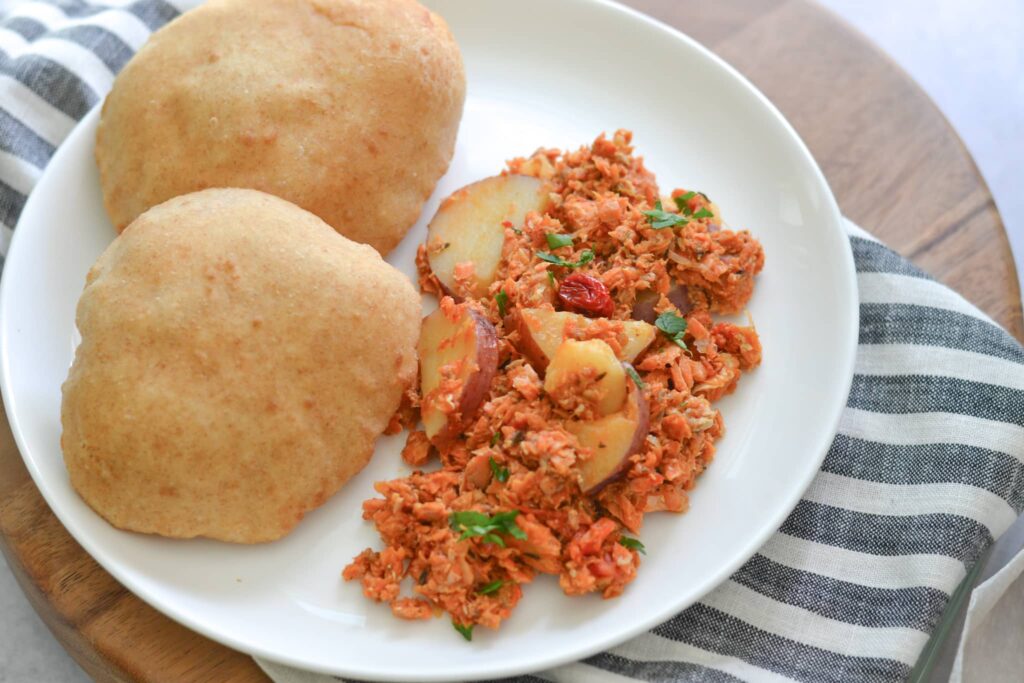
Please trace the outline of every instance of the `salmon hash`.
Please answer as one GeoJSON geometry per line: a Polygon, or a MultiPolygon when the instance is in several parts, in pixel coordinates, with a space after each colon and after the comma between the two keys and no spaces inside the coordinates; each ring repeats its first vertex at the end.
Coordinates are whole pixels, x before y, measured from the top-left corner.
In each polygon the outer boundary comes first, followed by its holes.
{"type": "Polygon", "coordinates": [[[665,196],[631,144],[632,133],[621,130],[572,152],[548,148],[508,162],[506,171],[458,190],[441,204],[416,255],[420,288],[439,298],[439,309],[424,319],[419,344],[420,380],[391,422],[389,433],[410,429],[401,457],[416,470],[407,476],[374,484],[378,496],[363,502],[363,516],[379,531],[382,549],[367,548],[343,570],[345,580],[359,581],[366,597],[387,604],[402,619],[425,619],[448,613],[456,630],[469,640],[475,625],[496,629],[523,596],[523,587],[541,574],[554,574],[566,595],[618,596],[636,575],[645,548],[639,539],[645,513],[687,511],[688,493],[711,462],[725,425],[713,402],[733,391],[742,375],[760,365],[761,347],[755,328],[717,320],[712,316],[744,311],[764,262],[762,246],[749,232],[727,228],[718,206],[699,190],[677,189],[665,196]]]}

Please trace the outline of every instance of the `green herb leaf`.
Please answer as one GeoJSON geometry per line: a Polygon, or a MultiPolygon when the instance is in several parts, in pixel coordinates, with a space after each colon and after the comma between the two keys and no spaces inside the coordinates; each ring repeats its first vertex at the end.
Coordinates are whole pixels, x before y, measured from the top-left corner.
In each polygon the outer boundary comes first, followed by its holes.
{"type": "Polygon", "coordinates": [[[595,256],[592,250],[588,249],[581,252],[578,262],[569,262],[553,254],[545,252],[536,252],[536,256],[540,259],[549,263],[563,267],[572,268],[578,268],[592,261],[595,256]]]}
{"type": "Polygon", "coordinates": [[[490,517],[483,513],[471,510],[452,512],[450,516],[450,524],[454,529],[459,530],[459,526],[465,527],[486,525],[490,523],[490,517]]]}
{"type": "Polygon", "coordinates": [[[625,365],[625,369],[627,373],[639,389],[643,390],[645,388],[645,384],[640,377],[636,370],[630,365],[625,365]]]}
{"type": "Polygon", "coordinates": [[[505,534],[521,540],[526,538],[525,532],[514,522],[519,513],[518,509],[506,512],[498,513],[491,516],[475,511],[461,511],[450,513],[450,523],[453,529],[462,532],[459,541],[473,537],[480,537],[485,542],[491,542],[504,548],[505,542],[497,533],[505,534]]]}
{"type": "Polygon", "coordinates": [[[536,252],[537,257],[542,260],[556,265],[569,267],[571,265],[563,259],[547,252],[536,252]]]}
{"type": "Polygon", "coordinates": [[[556,288],[556,280],[554,275],[550,270],[546,270],[546,273],[550,284],[552,288],[556,288]]]}
{"type": "Polygon", "coordinates": [[[478,593],[482,595],[487,595],[495,592],[499,590],[505,583],[505,581],[500,579],[495,581],[488,584],[479,590],[478,593]]]}
{"type": "Polygon", "coordinates": [[[674,198],[674,201],[680,211],[689,216],[692,212],[689,208],[688,203],[697,193],[693,191],[689,191],[683,195],[674,198]]]}
{"type": "Polygon", "coordinates": [[[509,469],[498,465],[497,461],[493,457],[489,457],[489,462],[490,468],[495,479],[504,484],[508,479],[510,475],[509,469]]]}
{"type": "Polygon", "coordinates": [[[658,316],[655,322],[655,326],[665,334],[671,338],[682,335],[687,330],[687,320],[669,311],[666,311],[658,316]]]}
{"type": "Polygon", "coordinates": [[[650,211],[644,211],[643,213],[647,218],[653,229],[660,229],[688,224],[689,220],[681,215],[664,211],[660,199],[655,203],[655,209],[650,211]]]}
{"type": "Polygon", "coordinates": [[[642,542],[634,538],[623,536],[617,540],[620,544],[629,549],[634,550],[646,555],[646,551],[642,542]]]}
{"type": "Polygon", "coordinates": [[[573,236],[569,234],[563,234],[547,233],[545,235],[549,248],[556,249],[563,247],[570,246],[573,244],[573,236]]]}
{"type": "Polygon", "coordinates": [[[714,216],[714,213],[707,209],[707,207],[702,207],[692,216],[696,219],[709,218],[714,216]]]}
{"type": "Polygon", "coordinates": [[[683,339],[687,326],[687,320],[669,311],[666,311],[658,316],[655,322],[655,326],[673,342],[685,350],[689,350],[683,339]]]}
{"type": "Polygon", "coordinates": [[[504,317],[506,313],[506,309],[508,302],[508,296],[506,292],[502,289],[494,297],[497,304],[499,315],[502,317],[504,317]]]}
{"type": "Polygon", "coordinates": [[[497,445],[500,441],[502,436],[500,430],[495,432],[492,436],[490,440],[490,446],[493,447],[497,445]]]}
{"type": "Polygon", "coordinates": [[[514,522],[519,513],[518,509],[493,515],[492,522],[503,530],[507,534],[519,540],[525,540],[527,537],[526,533],[514,522]]]}
{"type": "Polygon", "coordinates": [[[457,631],[463,636],[466,641],[472,641],[472,636],[474,625],[462,625],[457,623],[453,621],[452,624],[456,631],[457,631]]]}

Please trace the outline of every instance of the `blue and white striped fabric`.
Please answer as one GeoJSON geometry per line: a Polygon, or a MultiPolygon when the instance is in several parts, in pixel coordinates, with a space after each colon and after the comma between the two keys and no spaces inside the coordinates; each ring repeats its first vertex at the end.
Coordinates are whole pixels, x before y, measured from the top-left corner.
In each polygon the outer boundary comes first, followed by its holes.
{"type": "MultiPolygon", "coordinates": [[[[779,532],[737,573],[699,603],[659,627],[612,650],[567,666],[510,681],[561,681],[901,681],[907,678],[953,592],[980,555],[1024,509],[1024,349],[984,314],[851,224],[850,235],[858,272],[861,324],[855,379],[845,413],[822,470],[779,532]]],[[[3,225],[2,255],[29,192],[58,145],[81,117],[105,95],[115,74],[154,30],[174,17],[193,1],[136,0],[132,2],[64,0],[20,2],[0,22],[0,221],[3,225]]],[[[333,679],[259,662],[278,683],[306,683],[333,679]]]]}

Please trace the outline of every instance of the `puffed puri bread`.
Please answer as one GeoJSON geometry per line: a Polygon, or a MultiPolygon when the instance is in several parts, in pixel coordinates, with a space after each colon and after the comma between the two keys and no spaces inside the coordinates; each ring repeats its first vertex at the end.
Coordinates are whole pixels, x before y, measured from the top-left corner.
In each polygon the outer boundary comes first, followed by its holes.
{"type": "Polygon", "coordinates": [[[343,238],[317,217],[281,199],[257,191],[219,188],[178,197],[151,209],[134,221],[103,253],[88,274],[75,319],[82,337],[62,393],[63,454],[73,487],[92,508],[117,528],[183,538],[202,536],[243,544],[280,538],[364,467],[417,371],[415,349],[420,323],[420,299],[410,281],[369,247],[343,238]]]}
{"type": "Polygon", "coordinates": [[[97,134],[96,154],[106,210],[119,231],[145,210],[174,196],[211,187],[243,187],[261,190],[286,199],[318,215],[345,236],[388,254],[411,227],[452,157],[465,94],[465,77],[460,52],[443,20],[413,0],[211,0],[159,29],[119,73],[104,104],[97,134]]]}

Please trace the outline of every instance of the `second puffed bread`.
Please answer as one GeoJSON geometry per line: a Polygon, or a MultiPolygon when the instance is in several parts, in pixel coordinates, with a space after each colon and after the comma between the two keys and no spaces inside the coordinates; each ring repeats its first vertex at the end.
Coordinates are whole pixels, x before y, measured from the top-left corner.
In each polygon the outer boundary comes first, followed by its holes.
{"type": "Polygon", "coordinates": [[[282,197],[318,215],[343,235],[388,254],[411,227],[452,157],[465,94],[465,78],[460,52],[443,20],[413,0],[211,0],[157,31],[119,74],[104,104],[95,147],[105,205],[115,227],[120,231],[145,210],[175,196],[211,187],[251,187],[282,197]]]}

